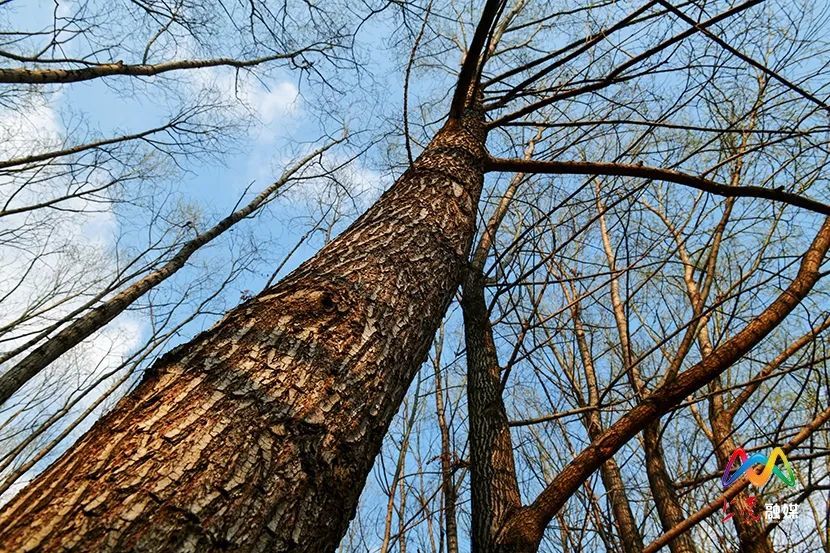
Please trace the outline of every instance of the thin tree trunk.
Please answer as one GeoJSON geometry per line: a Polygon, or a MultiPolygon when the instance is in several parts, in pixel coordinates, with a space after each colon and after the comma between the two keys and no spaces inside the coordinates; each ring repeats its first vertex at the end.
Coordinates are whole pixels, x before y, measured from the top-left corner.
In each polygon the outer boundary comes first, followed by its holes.
{"type": "Polygon", "coordinates": [[[531,505],[524,507],[510,517],[499,535],[500,543],[538,544],[541,540],[545,527],[589,475],[657,417],[664,415],[690,394],[712,381],[765,338],[809,293],[821,275],[820,268],[830,246],[830,218],[827,218],[809,248],[802,257],[798,272],[787,288],[759,314],[728,340],[721,344],[694,366],[684,371],[671,381],[658,387],[603,432],[602,436],[577,455],[547,486],[531,505]]]}
{"type": "MultiPolygon", "coordinates": [[[[718,497],[691,515],[680,524],[668,532],[663,534],[645,548],[644,553],[655,553],[678,536],[688,531],[693,527],[713,514],[721,510],[724,499],[730,501],[750,485],[748,479],[744,478],[741,482],[735,484],[718,497]]],[[[783,445],[782,449],[786,454],[790,453],[811,436],[817,430],[825,426],[830,419],[830,407],[820,412],[799,431],[788,443],[783,445]]]]}
{"type": "MultiPolygon", "coordinates": [[[[733,438],[732,418],[731,413],[724,404],[720,376],[709,384],[709,416],[713,449],[718,462],[718,467],[726,467],[729,459],[737,446],[733,438]]],[[[773,553],[773,548],[770,539],[765,530],[765,525],[762,518],[752,522],[744,517],[734,516],[732,518],[742,553],[773,553]]],[[[704,316],[699,326],[698,340],[703,355],[710,355],[714,349],[707,327],[708,317],[704,316]]],[[[693,297],[699,298],[701,304],[703,296],[694,284],[689,284],[689,289],[693,297]]],[[[689,533],[679,536],[672,544],[689,538],[689,533]]],[[[721,231],[717,236],[716,243],[720,242],[721,231]]],[[[714,273],[714,260],[709,270],[714,273]]],[[[710,257],[716,258],[716,249],[710,257]]],[[[696,309],[701,310],[703,306],[699,305],[696,309]]],[[[677,526],[678,522],[671,526],[677,526]]]]}
{"type": "MultiPolygon", "coordinates": [[[[599,472],[611,506],[614,518],[620,533],[621,548],[624,553],[640,553],[643,549],[643,541],[633,515],[627,495],[619,466],[612,457],[600,466],[599,472]]],[[[601,428],[597,432],[589,431],[589,437],[592,441],[598,438],[601,428]]]]}
{"type": "MultiPolygon", "coordinates": [[[[676,493],[674,485],[666,468],[660,434],[659,417],[656,422],[646,426],[643,432],[644,453],[646,464],[646,470],[650,488],[654,499],[657,512],[664,532],[668,531],[684,520],[685,516],[676,493]]],[[[683,534],[669,544],[671,553],[695,553],[697,550],[689,534],[683,534]]]]}
{"type": "MultiPolygon", "coordinates": [[[[773,553],[774,550],[769,536],[766,532],[763,517],[754,522],[743,516],[732,516],[733,523],[739,540],[741,553],[773,553]]],[[[714,450],[718,463],[718,467],[726,467],[730,457],[737,447],[735,441],[732,437],[732,424],[728,417],[719,416],[712,406],[718,402],[710,402],[710,418],[714,450]]],[[[718,398],[717,394],[709,399],[718,398]]]]}
{"type": "Polygon", "coordinates": [[[349,229],[276,285],[228,313],[216,326],[160,359],[137,387],[62,457],[21,492],[0,513],[0,549],[13,551],[42,550],[97,551],[333,551],[354,515],[358,497],[389,424],[424,358],[457,284],[470,247],[482,180],[485,132],[482,113],[477,108],[446,124],[411,168],[349,229]]]}
{"type": "MultiPolygon", "coordinates": [[[[502,198],[485,226],[480,240],[474,249],[466,276],[461,303],[464,321],[467,364],[471,461],[472,543],[474,551],[488,552],[497,550],[506,553],[508,549],[496,549],[496,535],[507,513],[521,506],[509,427],[502,396],[501,372],[484,295],[484,265],[495,240],[497,231],[518,188],[524,180],[524,175],[516,173],[512,178],[502,198]]],[[[542,132],[541,127],[525,148],[524,155],[527,160],[531,158],[542,132]]],[[[521,10],[524,2],[518,2],[495,34],[500,36],[507,22],[521,10]]],[[[495,38],[490,44],[491,52],[499,41],[495,38]]]]}
{"type": "MultiPolygon", "coordinates": [[[[609,500],[620,535],[622,548],[625,553],[638,553],[642,551],[644,544],[627,496],[619,467],[612,456],[600,466],[599,472],[609,500]]],[[[582,321],[580,305],[575,289],[568,299],[572,304],[571,308],[577,345],[583,365],[588,395],[588,403],[579,407],[595,407],[588,411],[583,419],[589,439],[593,442],[602,434],[603,428],[599,410],[600,402],[599,390],[594,363],[594,359],[589,347],[582,321]]]]}
{"type": "MultiPolygon", "coordinates": [[[[415,392],[413,395],[413,403],[409,411],[409,415],[406,419],[400,444],[395,470],[392,481],[389,487],[384,530],[383,540],[379,549],[379,553],[388,553],[391,541],[390,542],[393,519],[395,511],[395,502],[397,489],[400,483],[401,494],[405,491],[404,481],[404,472],[410,441],[410,439],[418,409],[420,386],[420,379],[416,384],[415,392]]],[[[403,521],[400,520],[403,515],[401,510],[399,513],[399,525],[403,526],[403,521]]],[[[407,402],[404,400],[403,411],[407,411],[407,402]]],[[[402,503],[406,502],[402,498],[402,503]]]]}
{"type": "MultiPolygon", "coordinates": [[[[684,515],[665,464],[660,435],[660,423],[659,418],[645,427],[643,434],[645,465],[647,476],[657,512],[664,532],[669,530],[684,519],[684,515]]],[[[613,275],[610,281],[610,292],[612,309],[620,341],[620,354],[625,372],[628,376],[630,384],[638,399],[642,399],[645,387],[638,368],[634,362],[626,310],[621,297],[616,259],[604,215],[605,209],[602,201],[599,179],[595,183],[601,236],[610,271],[613,275]]],[[[696,553],[696,549],[688,536],[682,536],[670,544],[671,553],[696,553]]],[[[600,437],[596,431],[591,437],[592,441],[600,437]]],[[[642,551],[643,545],[641,539],[636,550],[642,551]]],[[[625,547],[632,548],[631,543],[625,547]]]]}
{"type": "Polygon", "coordinates": [[[407,548],[406,531],[405,524],[406,526],[406,503],[407,493],[405,481],[404,479],[400,479],[399,488],[400,486],[400,505],[398,513],[398,533],[399,549],[400,553],[406,553],[407,548]]]}
{"type": "Polygon", "coordinates": [[[463,287],[462,307],[464,323],[468,379],[469,436],[471,473],[472,549],[478,553],[523,553],[536,551],[534,549],[506,548],[497,546],[496,537],[504,522],[511,513],[522,506],[516,477],[511,437],[502,396],[501,372],[484,297],[483,278],[480,272],[469,271],[463,287]]]}
{"type": "Polygon", "coordinates": [[[442,482],[443,516],[446,535],[447,553],[458,553],[458,537],[456,517],[456,506],[457,496],[453,474],[452,455],[449,428],[446,421],[441,368],[441,353],[443,349],[444,330],[442,325],[437,341],[434,363],[436,412],[441,438],[441,468],[442,482]]]}
{"type": "MultiPolygon", "coordinates": [[[[694,264],[688,253],[683,239],[665,215],[655,210],[674,237],[677,244],[678,254],[684,267],[684,279],[694,315],[701,318],[697,325],[697,341],[704,356],[710,355],[714,349],[709,335],[708,326],[709,316],[704,313],[704,304],[713,284],[716,273],[717,262],[724,231],[732,211],[734,202],[730,199],[725,202],[724,212],[712,238],[712,245],[707,256],[704,273],[705,278],[701,287],[694,278],[694,264]]],[[[706,433],[713,445],[719,467],[724,467],[735,447],[731,434],[732,423],[724,405],[719,378],[709,384],[709,417],[712,431],[706,433]]],[[[763,522],[748,522],[733,516],[733,520],[742,550],[759,553],[771,553],[772,547],[764,530],[763,522]]],[[[669,532],[685,519],[681,511],[677,513],[670,513],[663,525],[664,532],[669,532]]],[[[684,532],[668,545],[673,553],[680,547],[691,546],[691,536],[684,532]]],[[[645,443],[647,458],[649,449],[659,448],[659,444],[653,444],[655,431],[647,428],[644,434],[644,442],[650,439],[653,443],[645,443]]],[[[732,186],[739,186],[742,163],[740,159],[732,174],[732,186]]],[[[689,352],[687,347],[683,351],[678,352],[673,367],[680,367],[680,360],[689,352]]],[[[676,498],[673,486],[668,482],[668,491],[676,498]]],[[[667,488],[664,484],[655,481],[656,487],[667,488]]],[[[663,521],[664,515],[657,506],[663,521]]]]}

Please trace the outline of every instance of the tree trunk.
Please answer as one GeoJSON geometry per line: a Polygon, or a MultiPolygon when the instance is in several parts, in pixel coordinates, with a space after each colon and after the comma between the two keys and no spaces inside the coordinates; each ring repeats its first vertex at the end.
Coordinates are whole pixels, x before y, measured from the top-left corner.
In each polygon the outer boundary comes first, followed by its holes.
{"type": "MultiPolygon", "coordinates": [[[[664,461],[664,455],[660,435],[659,417],[655,422],[646,426],[643,432],[644,453],[646,464],[646,471],[658,515],[664,532],[668,531],[683,521],[685,517],[664,461]]],[[[683,534],[669,544],[670,553],[696,553],[696,549],[690,535],[683,534]]]]}
{"type": "MultiPolygon", "coordinates": [[[[649,485],[663,530],[666,533],[683,520],[683,513],[663,459],[663,447],[660,443],[660,418],[643,429],[644,454],[649,485]]],[[[634,357],[631,347],[631,337],[628,324],[628,315],[620,293],[619,274],[617,270],[617,263],[604,215],[605,207],[602,201],[602,195],[599,180],[595,185],[597,197],[597,207],[603,248],[608,261],[608,267],[614,276],[610,281],[611,304],[620,340],[620,356],[631,387],[638,399],[642,398],[645,388],[638,365],[634,361],[634,357]]],[[[695,547],[686,535],[671,543],[671,553],[695,553],[695,547]]],[[[642,540],[639,545],[639,551],[643,550],[642,540]]],[[[599,435],[592,435],[591,440],[597,439],[599,435]]]]}
{"type": "Polygon", "coordinates": [[[525,549],[521,544],[498,545],[496,539],[503,523],[512,512],[521,508],[521,503],[516,476],[511,436],[502,396],[501,373],[485,301],[482,274],[471,270],[464,283],[462,300],[467,364],[471,485],[472,551],[479,553],[531,553],[536,551],[535,545],[525,549]]]}
{"type": "MultiPolygon", "coordinates": [[[[709,417],[711,428],[711,440],[719,468],[725,468],[731,455],[737,446],[733,437],[733,411],[725,406],[720,377],[709,384],[709,417]]],[[[772,544],[765,530],[763,519],[753,522],[741,516],[732,517],[742,553],[773,553],[772,544]]],[[[703,326],[700,333],[701,347],[705,354],[713,349],[707,329],[703,326]]]]}
{"type": "Polygon", "coordinates": [[[138,386],[54,464],[30,484],[0,512],[0,550],[17,551],[333,551],[355,513],[356,502],[388,426],[422,361],[460,278],[475,227],[475,211],[482,184],[485,131],[480,110],[449,121],[415,163],[381,199],[339,237],[279,283],[228,313],[216,326],[158,360],[138,386]]]}
{"type": "Polygon", "coordinates": [[[436,348],[434,364],[436,413],[441,439],[441,481],[444,525],[446,534],[447,553],[458,553],[459,548],[456,515],[456,507],[457,497],[452,458],[454,453],[451,448],[450,430],[445,417],[444,394],[441,370],[441,353],[443,349],[444,332],[443,325],[436,340],[436,348]]]}
{"type": "MultiPolygon", "coordinates": [[[[626,553],[639,553],[643,550],[644,544],[626,493],[620,469],[614,458],[611,457],[599,467],[600,476],[609,499],[617,528],[619,529],[622,551],[626,553]]],[[[588,400],[587,405],[596,408],[587,412],[582,421],[592,443],[601,436],[603,429],[599,408],[600,404],[599,388],[593,358],[582,321],[580,301],[569,298],[572,304],[571,309],[577,346],[584,369],[588,400]]],[[[572,298],[577,298],[575,289],[572,298]]],[[[585,407],[584,402],[580,402],[580,407],[585,407]]]]}
{"type": "Polygon", "coordinates": [[[664,415],[686,397],[715,379],[764,339],[807,296],[821,276],[820,268],[830,247],[830,217],[828,217],[802,258],[797,274],[787,287],[759,314],[752,319],[739,331],[721,344],[699,362],[670,381],[658,387],[604,431],[601,437],[593,442],[569,462],[567,466],[551,481],[531,505],[522,508],[507,520],[499,536],[499,541],[505,543],[534,540],[538,544],[541,540],[546,526],[589,475],[657,417],[664,415]]]}
{"type": "MultiPolygon", "coordinates": [[[[763,517],[754,522],[742,516],[736,515],[731,518],[740,542],[741,553],[773,553],[774,549],[764,526],[763,517]]],[[[710,402],[710,417],[714,449],[719,468],[726,467],[731,455],[738,446],[732,436],[732,422],[729,416],[721,416],[722,411],[716,412],[712,409],[712,405],[717,405],[717,402],[710,402]]]]}
{"type": "MultiPolygon", "coordinates": [[[[631,508],[625,489],[619,466],[612,456],[599,467],[600,476],[607,494],[617,526],[619,530],[622,549],[623,553],[641,553],[644,546],[642,538],[631,508]]],[[[589,437],[592,441],[598,438],[602,431],[601,427],[596,427],[596,430],[589,430],[589,437]]],[[[598,414],[595,410],[591,416],[595,414],[599,419],[598,414]]]]}

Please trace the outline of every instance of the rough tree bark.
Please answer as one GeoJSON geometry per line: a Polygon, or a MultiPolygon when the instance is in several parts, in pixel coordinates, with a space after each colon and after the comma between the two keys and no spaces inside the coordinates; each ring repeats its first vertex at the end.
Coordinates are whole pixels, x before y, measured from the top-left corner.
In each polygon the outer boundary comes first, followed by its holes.
{"type": "Polygon", "coordinates": [[[496,537],[505,520],[512,512],[522,507],[516,476],[511,436],[502,396],[501,372],[484,297],[482,272],[470,270],[464,283],[462,300],[468,377],[467,394],[470,428],[469,432],[471,475],[471,542],[472,550],[481,553],[533,553],[536,549],[501,547],[496,543],[496,537]]]}
{"type": "Polygon", "coordinates": [[[485,158],[483,113],[477,108],[451,118],[409,170],[345,232],[282,281],[228,313],[217,325],[159,360],[136,389],[122,400],[63,456],[15,497],[0,513],[0,549],[12,551],[50,550],[91,551],[333,551],[353,516],[358,497],[389,424],[426,353],[457,284],[471,244],[485,158]]]}

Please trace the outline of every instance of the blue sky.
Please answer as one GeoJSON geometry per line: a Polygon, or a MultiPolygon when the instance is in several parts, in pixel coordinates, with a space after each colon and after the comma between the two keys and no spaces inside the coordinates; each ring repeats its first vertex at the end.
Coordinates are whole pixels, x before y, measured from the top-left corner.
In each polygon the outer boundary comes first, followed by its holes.
{"type": "MultiPolygon", "coordinates": [[[[354,96],[354,107],[346,100],[337,117],[324,117],[307,102],[320,88],[297,72],[278,68],[236,75],[230,68],[212,68],[166,75],[141,81],[126,77],[114,77],[50,88],[43,97],[30,97],[17,105],[0,107],[0,119],[4,124],[4,153],[12,157],[124,134],[137,133],[164,123],[174,112],[199,101],[203,94],[227,106],[215,114],[220,126],[234,125],[220,130],[215,155],[178,157],[179,168],[158,156],[161,165],[156,179],[130,182],[126,197],[142,199],[139,204],[94,209],[68,226],[55,213],[48,216],[62,231],[41,239],[41,245],[68,246],[77,251],[86,269],[94,267],[104,273],[113,271],[126,260],[125,252],[147,247],[150,210],[164,201],[170,214],[185,205],[185,210],[202,216],[198,225],[203,230],[231,212],[239,201],[247,202],[300,156],[324,143],[327,133],[339,137],[338,122],[367,115],[366,103],[354,96]]],[[[209,326],[247,290],[259,291],[270,275],[321,214],[318,206],[331,196],[326,183],[317,180],[295,186],[253,218],[248,219],[193,256],[189,265],[152,293],[159,299],[176,298],[193,280],[222,278],[234,260],[259,246],[260,251],[249,259],[250,270],[242,271],[213,304],[213,308],[181,329],[158,354],[209,326]]],[[[148,310],[126,312],[79,349],[80,363],[91,375],[105,373],[152,334],[148,310]]],[[[362,159],[340,172],[354,195],[354,205],[344,200],[342,218],[332,229],[337,232],[389,183],[389,179],[362,159]]],[[[38,0],[4,7],[7,28],[49,29],[55,2],[38,0]]],[[[45,259],[40,265],[41,278],[18,290],[14,304],[21,307],[59,268],[45,259]]],[[[283,275],[318,250],[325,236],[317,232],[284,263],[283,275]]],[[[4,267],[0,275],[10,279],[24,271],[25,259],[9,248],[0,249],[4,267]]],[[[355,155],[352,146],[330,150],[329,162],[340,163],[355,155]]],[[[23,397],[50,379],[61,376],[58,365],[21,392],[23,397]]],[[[69,42],[62,54],[71,58],[86,45],[69,42]]],[[[59,2],[58,13],[73,13],[79,3],[59,2]]],[[[358,147],[365,142],[356,124],[351,129],[358,147]]],[[[182,221],[158,225],[157,234],[182,221]]],[[[37,466],[43,467],[60,451],[60,447],[37,466]]],[[[91,402],[91,397],[77,406],[75,413],[91,402]]],[[[56,192],[43,188],[38,194],[48,196],[56,192]]],[[[80,287],[86,278],[79,272],[76,281],[80,287]]],[[[7,410],[0,418],[11,416],[15,410],[7,410]]],[[[89,417],[80,431],[96,418],[89,417]]],[[[134,305],[146,307],[145,298],[134,305]]],[[[12,309],[3,318],[16,316],[12,309]]],[[[67,445],[77,431],[63,442],[67,445]]]]}

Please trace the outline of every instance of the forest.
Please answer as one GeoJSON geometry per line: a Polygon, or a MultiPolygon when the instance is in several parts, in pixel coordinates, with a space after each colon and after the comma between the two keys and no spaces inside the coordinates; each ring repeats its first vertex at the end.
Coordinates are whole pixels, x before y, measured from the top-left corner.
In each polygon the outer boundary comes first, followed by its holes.
{"type": "Polygon", "coordinates": [[[21,552],[656,553],[830,551],[830,2],[787,0],[0,0],[0,552],[21,552]]]}

